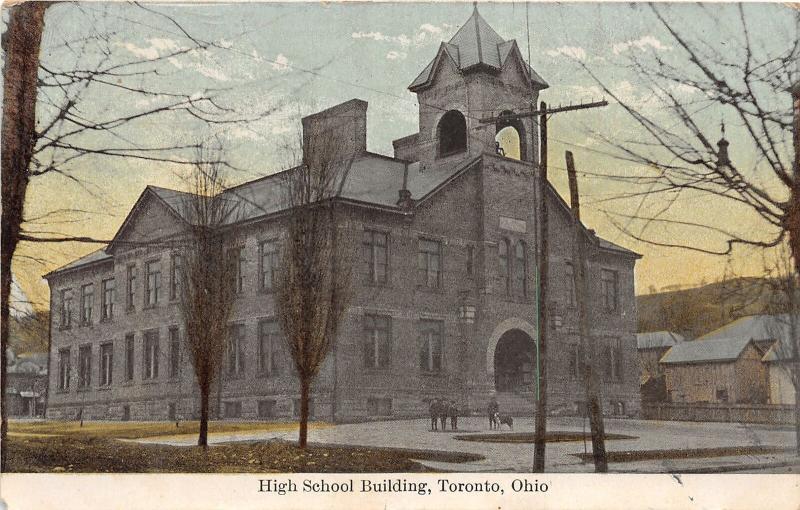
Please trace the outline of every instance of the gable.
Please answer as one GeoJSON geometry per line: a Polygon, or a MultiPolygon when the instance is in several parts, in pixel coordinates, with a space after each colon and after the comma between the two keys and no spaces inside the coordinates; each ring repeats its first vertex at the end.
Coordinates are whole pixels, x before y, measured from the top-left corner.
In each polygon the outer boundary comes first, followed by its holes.
{"type": "MultiPolygon", "coordinates": [[[[527,89],[530,87],[530,82],[523,66],[526,66],[519,51],[515,43],[512,47],[508,56],[503,63],[500,73],[500,80],[505,84],[527,89]]],[[[537,89],[543,88],[539,86],[537,89]]]]}
{"type": "Polygon", "coordinates": [[[143,193],[114,237],[108,251],[124,250],[134,248],[143,243],[153,242],[180,234],[183,230],[184,223],[176,211],[157,196],[150,189],[146,189],[143,193]]]}

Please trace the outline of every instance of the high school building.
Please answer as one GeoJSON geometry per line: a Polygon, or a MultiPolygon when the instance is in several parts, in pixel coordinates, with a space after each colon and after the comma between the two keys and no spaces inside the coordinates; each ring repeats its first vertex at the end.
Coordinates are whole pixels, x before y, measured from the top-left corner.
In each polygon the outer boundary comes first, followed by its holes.
{"type": "MultiPolygon", "coordinates": [[[[366,151],[366,102],[355,99],[303,119],[304,133],[331,125],[355,156],[337,201],[341,227],[353,242],[353,296],[332,351],[313,387],[312,417],[336,421],[425,414],[432,397],[452,399],[464,410],[483,410],[490,398],[497,398],[503,411],[531,414],[536,393],[534,382],[537,350],[536,197],[537,132],[530,118],[481,124],[481,118],[529,109],[548,84],[526,64],[515,41],[503,40],[476,11],[408,87],[419,101],[419,132],[394,141],[394,157],[366,151]],[[499,139],[506,152],[495,150],[499,139]]],[[[185,227],[181,204],[185,193],[147,186],[109,246],[48,274],[52,310],[48,417],[57,418],[118,419],[161,419],[196,416],[199,402],[192,369],[182,348],[177,273],[178,256],[165,244],[185,227]]],[[[214,390],[213,404],[224,416],[242,418],[288,418],[298,414],[299,387],[276,318],[273,284],[279,271],[282,217],[280,177],[268,176],[225,191],[240,207],[230,254],[237,267],[237,296],[220,387],[214,390]]],[[[634,265],[639,255],[585,231],[590,246],[591,322],[606,413],[633,415],[639,412],[639,371],[635,337],[634,265]]],[[[569,208],[553,188],[545,196],[550,213],[549,307],[552,311],[547,363],[549,409],[554,413],[582,413],[583,390],[580,375],[569,208]]]]}

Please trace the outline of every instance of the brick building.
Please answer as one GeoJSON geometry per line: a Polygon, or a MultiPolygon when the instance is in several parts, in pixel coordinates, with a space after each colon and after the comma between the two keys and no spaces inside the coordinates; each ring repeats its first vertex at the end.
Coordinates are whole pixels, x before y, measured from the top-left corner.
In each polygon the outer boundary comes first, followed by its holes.
{"type": "MultiPolygon", "coordinates": [[[[303,119],[304,136],[324,130],[355,155],[337,201],[340,226],[353,242],[354,295],[334,347],[312,389],[312,417],[336,421],[425,414],[431,397],[454,398],[462,409],[483,410],[490,398],[497,397],[503,410],[530,413],[533,408],[536,324],[536,231],[534,179],[537,158],[537,134],[530,119],[480,125],[478,117],[527,109],[548,84],[525,63],[515,41],[504,41],[476,11],[409,86],[419,101],[419,132],[394,141],[394,158],[366,151],[366,102],[355,99],[303,119]],[[497,154],[495,137],[504,129],[519,143],[505,153],[521,155],[519,160],[497,154]]],[[[49,416],[70,418],[83,409],[84,418],[151,419],[196,415],[199,400],[191,368],[181,348],[182,325],[176,297],[175,269],[179,259],[162,242],[182,232],[181,192],[147,186],[109,246],[47,275],[51,290],[52,334],[49,416]]],[[[231,253],[238,268],[237,291],[230,346],[220,387],[214,390],[215,405],[225,417],[287,418],[298,414],[298,384],[275,317],[272,278],[278,267],[283,217],[280,177],[270,175],[225,191],[239,204],[231,253]]],[[[639,255],[585,232],[594,253],[590,263],[593,337],[601,363],[605,410],[633,415],[639,411],[639,373],[635,336],[634,265],[639,255]]],[[[578,367],[578,340],[571,265],[570,209],[552,187],[545,198],[550,207],[550,281],[553,328],[548,353],[550,410],[562,413],[575,413],[582,393],[578,367]]]]}

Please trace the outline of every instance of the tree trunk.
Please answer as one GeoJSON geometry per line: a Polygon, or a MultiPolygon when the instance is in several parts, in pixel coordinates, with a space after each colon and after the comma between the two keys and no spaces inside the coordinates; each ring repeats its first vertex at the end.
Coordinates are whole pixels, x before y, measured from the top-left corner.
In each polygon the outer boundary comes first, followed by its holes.
{"type": "Polygon", "coordinates": [[[199,433],[197,445],[207,448],[208,424],[209,414],[210,386],[207,377],[200,385],[201,401],[199,433]]]}
{"type": "MultiPolygon", "coordinates": [[[[794,267],[794,274],[789,277],[797,277],[800,273],[800,174],[800,149],[798,141],[799,134],[797,127],[794,134],[795,138],[795,179],[791,194],[787,216],[788,220],[788,233],[790,249],[794,267]]],[[[796,453],[800,457],[800,393],[798,389],[800,377],[800,338],[791,338],[791,379],[795,387],[795,419],[796,453]]],[[[795,296],[790,296],[790,302],[794,301],[795,296]]],[[[790,313],[797,313],[797,310],[790,310],[790,313]]]]}
{"type": "MultiPolygon", "coordinates": [[[[40,46],[44,27],[44,14],[48,4],[44,2],[25,2],[10,8],[9,22],[3,38],[3,48],[6,54],[4,77],[1,162],[2,170],[2,237],[0,244],[0,273],[2,280],[0,311],[0,438],[5,439],[7,431],[6,382],[9,306],[12,277],[11,268],[12,259],[18,243],[29,176],[28,170],[35,141],[35,116],[40,46]]],[[[5,469],[5,447],[0,452],[0,471],[5,469]]]]}
{"type": "Polygon", "coordinates": [[[309,416],[309,404],[310,382],[310,377],[301,376],[301,400],[299,438],[299,446],[304,449],[307,445],[308,422],[309,416]]]}

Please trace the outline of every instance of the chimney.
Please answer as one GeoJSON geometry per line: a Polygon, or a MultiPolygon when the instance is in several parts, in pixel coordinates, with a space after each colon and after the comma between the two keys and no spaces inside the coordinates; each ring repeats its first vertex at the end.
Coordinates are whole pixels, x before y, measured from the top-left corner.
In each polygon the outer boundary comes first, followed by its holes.
{"type": "Polygon", "coordinates": [[[348,101],[311,115],[302,118],[303,136],[303,150],[306,157],[317,147],[324,147],[335,148],[342,158],[348,157],[366,152],[366,115],[368,102],[357,99],[352,99],[348,101]],[[324,146],[316,145],[315,142],[320,136],[326,139],[324,146]]]}

